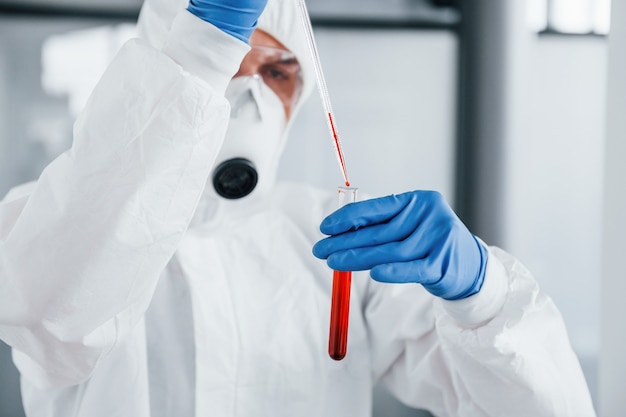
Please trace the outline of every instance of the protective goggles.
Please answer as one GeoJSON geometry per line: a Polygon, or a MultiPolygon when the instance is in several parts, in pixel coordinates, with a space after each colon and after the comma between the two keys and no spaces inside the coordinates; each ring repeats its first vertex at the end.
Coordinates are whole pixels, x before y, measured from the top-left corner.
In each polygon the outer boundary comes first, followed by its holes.
{"type": "Polygon", "coordinates": [[[244,58],[239,70],[234,77],[243,76],[250,76],[257,75],[261,77],[266,85],[271,88],[281,101],[285,107],[290,109],[298,99],[301,92],[303,83],[301,66],[294,54],[289,51],[284,49],[266,46],[252,46],[251,49],[244,58]]]}

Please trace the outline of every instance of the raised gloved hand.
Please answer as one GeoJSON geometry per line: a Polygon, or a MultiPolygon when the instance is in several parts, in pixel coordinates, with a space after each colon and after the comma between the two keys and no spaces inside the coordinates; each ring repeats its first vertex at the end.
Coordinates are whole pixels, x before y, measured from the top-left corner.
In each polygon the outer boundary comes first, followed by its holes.
{"type": "Polygon", "coordinates": [[[249,39],[257,24],[257,20],[266,6],[267,0],[190,0],[188,10],[198,17],[212,24],[223,31],[249,44],[249,39]]]}
{"type": "Polygon", "coordinates": [[[331,236],[320,241],[313,248],[314,256],[326,260],[330,268],[345,271],[370,270],[370,276],[377,281],[393,283],[421,283],[431,294],[450,300],[465,298],[479,291],[484,280],[487,257],[487,251],[468,230],[439,193],[432,191],[414,191],[398,195],[394,195],[350,204],[339,209],[324,219],[319,229],[324,233],[331,236]]]}

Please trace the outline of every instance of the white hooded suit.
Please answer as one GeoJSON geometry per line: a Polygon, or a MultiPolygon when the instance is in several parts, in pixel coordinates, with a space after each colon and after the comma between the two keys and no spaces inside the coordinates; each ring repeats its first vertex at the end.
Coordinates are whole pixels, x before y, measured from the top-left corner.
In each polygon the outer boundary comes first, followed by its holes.
{"type": "MultiPolygon", "coordinates": [[[[312,245],[321,237],[317,226],[335,207],[334,195],[301,185],[275,185],[269,171],[255,192],[241,200],[228,201],[216,196],[208,179],[219,158],[230,114],[224,92],[249,47],[187,12],[179,2],[168,11],[153,1],[142,12],[144,39],[127,42],[106,72],[75,125],[73,146],[47,167],[37,182],[13,189],[0,204],[0,338],[13,347],[14,360],[21,374],[24,403],[28,417],[286,416],[366,417],[371,414],[371,388],[380,378],[401,401],[441,416],[534,416],[583,417],[595,415],[580,367],[570,346],[560,313],[521,264],[500,249],[490,248],[485,281],[480,293],[459,301],[437,300],[418,285],[393,285],[374,282],[364,273],[353,274],[348,355],[339,363],[328,358],[327,347],[332,272],[310,253],[312,245]]],[[[304,97],[314,86],[299,30],[294,0],[271,0],[258,25],[294,52],[304,66],[304,97]]],[[[279,156],[284,140],[278,142],[273,157],[279,156]]]]}

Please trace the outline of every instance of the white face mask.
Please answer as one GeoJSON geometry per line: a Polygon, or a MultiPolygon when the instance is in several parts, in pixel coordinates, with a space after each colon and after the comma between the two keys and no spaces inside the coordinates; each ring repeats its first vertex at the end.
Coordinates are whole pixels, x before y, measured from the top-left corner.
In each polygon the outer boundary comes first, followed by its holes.
{"type": "Polygon", "coordinates": [[[226,97],[231,105],[231,115],[223,146],[215,161],[214,170],[211,175],[212,184],[207,184],[190,227],[198,227],[203,224],[207,227],[223,227],[228,223],[228,219],[236,219],[250,214],[256,210],[257,204],[263,204],[264,198],[272,188],[275,182],[279,159],[284,146],[287,130],[287,121],[282,103],[276,94],[257,77],[249,76],[232,79],[226,91],[226,97]],[[249,194],[239,198],[225,198],[216,191],[216,173],[220,168],[232,163],[233,159],[244,159],[249,161],[249,165],[235,163],[234,169],[221,180],[235,194],[247,186],[247,178],[251,173],[258,176],[258,181],[249,194]]]}
{"type": "Polygon", "coordinates": [[[260,77],[256,76],[237,77],[230,82],[225,94],[231,106],[231,115],[223,146],[216,160],[213,181],[217,192],[224,197],[233,199],[240,198],[251,192],[256,195],[266,192],[274,184],[280,155],[284,145],[287,122],[283,105],[278,97],[263,81],[260,77]],[[258,183],[253,184],[254,174],[258,174],[258,183]]]}

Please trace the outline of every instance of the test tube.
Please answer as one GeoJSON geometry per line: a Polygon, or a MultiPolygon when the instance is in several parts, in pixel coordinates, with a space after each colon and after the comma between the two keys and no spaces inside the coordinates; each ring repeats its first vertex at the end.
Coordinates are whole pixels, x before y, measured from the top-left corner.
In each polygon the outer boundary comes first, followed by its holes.
{"type": "MultiPolygon", "coordinates": [[[[341,360],[345,357],[347,350],[348,329],[351,282],[352,271],[334,271],[333,273],[333,282],[331,304],[330,323],[329,342],[328,351],[331,358],[335,360],[341,360]]],[[[338,207],[342,207],[352,202],[356,201],[357,188],[353,187],[338,186],[338,207]]]]}

